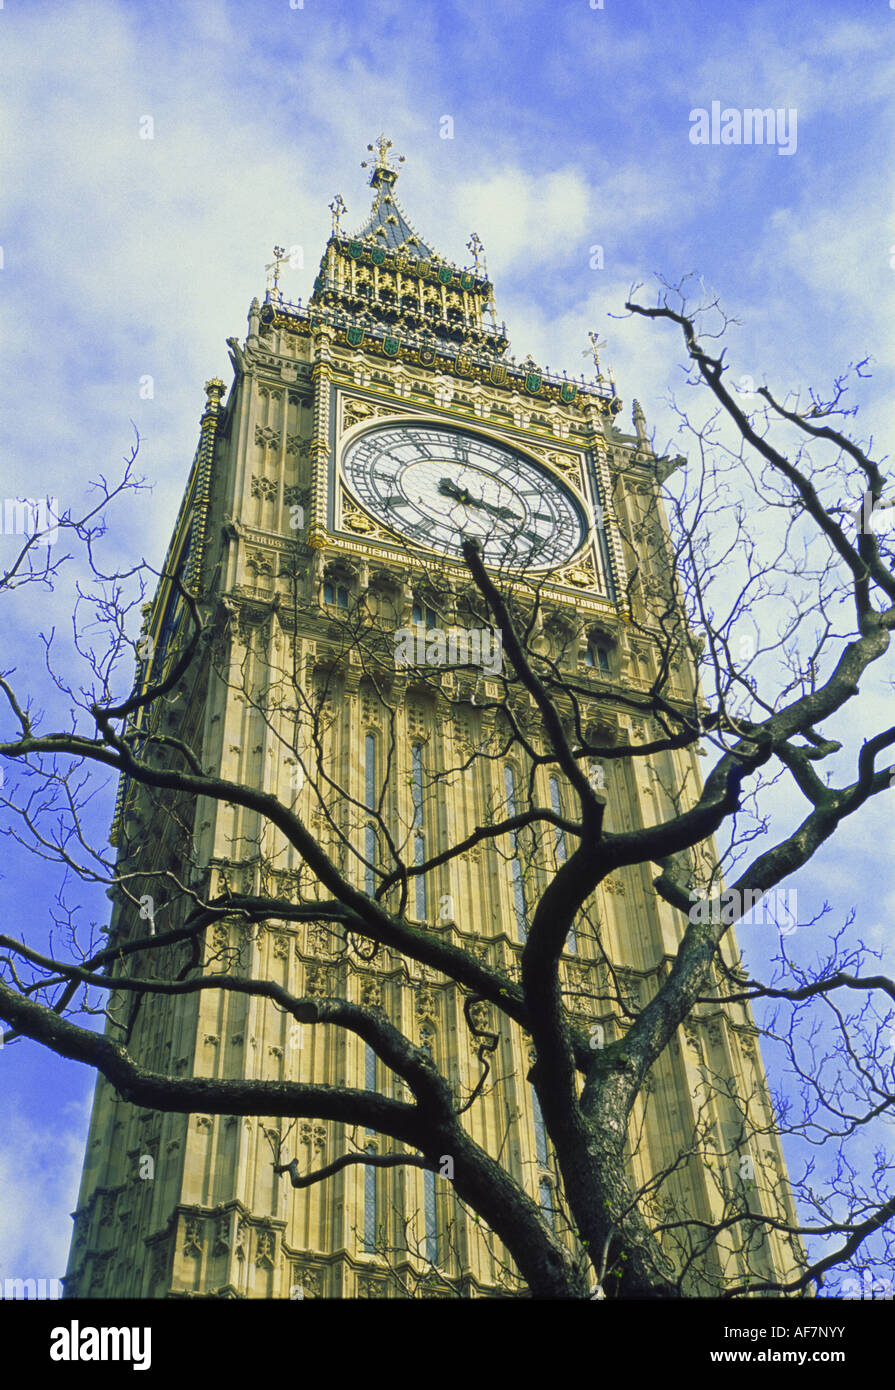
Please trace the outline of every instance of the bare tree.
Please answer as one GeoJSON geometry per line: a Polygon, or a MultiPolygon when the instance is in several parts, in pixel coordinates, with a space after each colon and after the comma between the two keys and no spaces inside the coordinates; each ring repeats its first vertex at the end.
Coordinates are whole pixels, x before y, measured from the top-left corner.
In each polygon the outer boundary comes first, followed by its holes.
{"type": "MultiPolygon", "coordinates": [[[[479,542],[464,541],[465,576],[409,553],[417,589],[458,628],[500,635],[505,665],[482,679],[481,663],[460,656],[447,669],[412,650],[396,665],[396,635],[406,597],[399,574],[384,568],[340,610],[320,606],[320,557],[298,538],[288,600],[237,602],[168,575],[179,597],[165,650],[148,651],[125,633],[149,567],[106,577],[96,565],[88,522],[72,525],[94,570],[95,593],[79,598],[74,627],[88,678],[53,672],[73,711],[70,726],[47,732],[10,672],[0,681],[7,705],[0,751],[15,776],[3,792],[12,834],[75,881],[107,883],[131,909],[114,938],[80,941],[64,892],[46,948],[3,935],[0,1013],[10,1031],[98,1069],[127,1101],[153,1110],[339,1121],[359,1136],[327,1165],[303,1170],[289,1128],[274,1135],[274,1171],[304,1188],[355,1164],[440,1171],[446,1154],[457,1204],[502,1243],[506,1290],[559,1298],[812,1292],[829,1269],[857,1271],[891,1256],[891,1162],[881,1146],[872,1173],[851,1173],[848,1144],[893,1113],[893,981],[865,970],[866,950],[841,929],[811,970],[791,960],[784,925],[773,978],[749,979],[729,941],[729,928],[809,862],[845,819],[892,784],[882,758],[895,741],[895,726],[878,730],[851,753],[823,730],[883,668],[895,611],[892,541],[868,523],[890,504],[883,468],[832,421],[849,415],[846,376],[806,406],[759,387],[750,410],[729,386],[718,340],[726,323],[715,301],[688,308],[683,287],[663,287],[654,307],[629,300],[628,312],[677,326],[689,355],[688,384],[715,400],[706,420],[677,407],[691,462],[644,452],[656,481],[636,524],[625,509],[626,479],[618,473],[615,505],[629,563],[623,631],[635,676],[582,668],[583,624],[512,566],[486,566],[479,542]],[[390,1095],[342,1085],[173,1076],[153,1049],[153,1001],[210,990],[267,999],[297,1026],[340,1029],[365,1040],[388,1073],[390,1095]],[[333,959],[388,959],[436,973],[461,989],[479,1077],[464,1091],[375,1004],[289,991],[242,971],[245,944],[267,923],[305,923],[328,938],[333,959]],[[702,1054],[695,1123],[661,1170],[637,1177],[657,1076],[696,1019],[720,1012],[747,1034],[752,1003],[768,1001],[767,1031],[789,1058],[775,1112],[702,1054]],[[422,794],[431,804],[472,769],[513,756],[528,774],[511,798],[497,798],[471,834],[416,853],[415,814],[398,814],[397,784],[406,773],[396,715],[408,684],[467,731],[458,764],[429,770],[422,794]],[[408,919],[410,898],[445,867],[477,851],[505,857],[527,907],[527,934],[517,969],[485,960],[450,931],[425,931],[408,919]],[[465,1120],[499,1077],[498,1038],[513,1029],[531,1039],[531,1072],[558,1177],[549,1213],[470,1132],[465,1120]],[[677,925],[677,951],[648,998],[608,949],[597,906],[600,887],[641,865],[677,925]],[[248,702],[280,747],[291,791],[285,796],[209,772],[199,730],[188,718],[214,684],[248,702]],[[333,721],[349,664],[383,710],[386,756],[374,789],[358,798],[333,753],[333,721]],[[232,864],[254,866],[250,890],[236,873],[218,880],[196,849],[197,823],[213,801],[239,811],[232,864]],[[87,844],[81,820],[98,768],[122,776],[117,857],[87,844]],[[835,1162],[791,1176],[743,1158],[782,1132],[836,1153],[835,1162]],[[612,787],[635,773],[651,782],[656,822],[625,825],[612,806],[612,787]],[[682,1205],[678,1177],[698,1166],[711,1214],[682,1205]],[[270,632],[293,633],[315,622],[319,636],[314,664],[270,632]],[[791,1276],[767,1277],[770,1238],[791,1248],[791,1276]],[[547,769],[566,789],[561,808],[539,801],[539,778],[547,769]],[[121,697],[122,661],[136,650],[141,677],[130,696],[121,697]],[[703,782],[674,755],[698,749],[712,758],[703,782]],[[712,1117],[718,1097],[739,1120],[719,1136],[712,1117]],[[619,714],[639,724],[639,738],[617,737],[619,714]],[[103,1036],[84,1024],[97,1011],[107,1020],[103,1036]]],[[[409,1229],[401,1251],[382,1241],[400,1292],[419,1292],[427,1257],[409,1229]]],[[[20,561],[0,587],[54,582],[56,564],[23,574],[20,561]]]]}

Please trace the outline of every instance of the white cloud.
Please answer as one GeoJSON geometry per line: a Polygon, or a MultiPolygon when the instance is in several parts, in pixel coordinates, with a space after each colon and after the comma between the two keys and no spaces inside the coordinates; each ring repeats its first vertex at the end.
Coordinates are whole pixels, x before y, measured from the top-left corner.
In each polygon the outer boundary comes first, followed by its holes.
{"type": "Polygon", "coordinates": [[[75,1209],[90,1112],[90,1101],[66,1103],[58,1115],[38,1126],[16,1109],[6,1110],[0,1146],[0,1189],[4,1195],[0,1207],[0,1275],[4,1278],[61,1278],[66,1268],[71,1232],[70,1213],[75,1209]]]}
{"type": "Polygon", "coordinates": [[[590,226],[591,190],[579,170],[566,168],[549,173],[529,173],[518,168],[504,168],[486,178],[473,180],[460,186],[456,197],[465,221],[477,229],[487,228],[486,248],[492,277],[497,266],[506,271],[515,261],[524,260],[530,267],[543,266],[567,255],[568,244],[572,239],[584,236],[590,226]]]}

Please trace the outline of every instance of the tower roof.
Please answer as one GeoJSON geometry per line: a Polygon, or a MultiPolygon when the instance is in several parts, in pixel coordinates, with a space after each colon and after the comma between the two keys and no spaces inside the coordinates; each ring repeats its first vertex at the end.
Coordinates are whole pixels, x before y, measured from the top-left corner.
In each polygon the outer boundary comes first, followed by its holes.
{"type": "MultiPolygon", "coordinates": [[[[368,219],[355,235],[355,239],[363,241],[369,240],[389,251],[402,250],[406,256],[422,260],[430,258],[436,253],[414,231],[394,195],[394,186],[399,173],[389,161],[388,152],[393,142],[380,135],[375,145],[368,145],[368,149],[377,155],[372,167],[369,183],[377,191],[368,219]]],[[[397,162],[403,162],[404,156],[397,156],[397,162]]],[[[362,167],[368,167],[365,160],[362,167]]]]}
{"type": "Polygon", "coordinates": [[[330,204],[334,225],[320,265],[309,307],[316,313],[324,312],[350,327],[353,334],[386,334],[395,348],[413,342],[430,357],[439,343],[455,354],[462,348],[493,357],[502,355],[508,347],[504,324],[498,328],[491,284],[484,261],[482,243],[474,232],[468,244],[473,256],[473,268],[460,267],[444,259],[416,233],[393,194],[403,156],[390,156],[391,141],[382,135],[367,149],[374,157],[361,165],[371,168],[369,182],[374,191],[373,205],[365,224],[352,236],[342,230],[341,221],[347,209],[339,193],[330,204]]]}
{"type": "Polygon", "coordinates": [[[610,371],[608,383],[600,371],[598,334],[590,333],[596,378],[589,383],[551,374],[529,358],[519,365],[507,353],[506,323],[498,323],[483,243],[474,230],[466,244],[473,265],[460,266],[441,256],[417,234],[393,195],[402,156],[389,155],[393,143],[383,135],[366,148],[373,157],[361,165],[370,168],[369,184],[375,190],[372,208],[361,228],[353,235],[341,227],[347,208],[340,192],[329,202],[333,228],[325,247],[307,306],[286,301],[279,290],[278,269],[287,258],[284,247],[276,246],[264,306],[253,305],[249,315],[250,333],[267,332],[272,325],[305,333],[326,324],[335,345],[393,362],[402,360],[422,370],[453,371],[470,381],[479,380],[568,405],[581,393],[596,398],[600,411],[614,418],[621,407],[610,371]]]}

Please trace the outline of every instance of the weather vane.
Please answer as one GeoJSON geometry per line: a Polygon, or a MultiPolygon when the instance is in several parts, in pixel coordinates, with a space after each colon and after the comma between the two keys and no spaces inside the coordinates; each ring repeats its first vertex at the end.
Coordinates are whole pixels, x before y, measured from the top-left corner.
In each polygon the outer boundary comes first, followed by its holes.
{"type": "Polygon", "coordinates": [[[268,275],[268,292],[277,297],[279,296],[279,274],[281,265],[288,259],[285,248],[276,244],[273,249],[274,260],[264,267],[268,275]]]}
{"type": "Polygon", "coordinates": [[[582,355],[587,356],[591,355],[595,364],[597,380],[602,382],[603,378],[600,366],[599,356],[599,352],[608,345],[605,339],[600,341],[598,332],[591,331],[587,334],[591,343],[591,348],[583,351],[582,355]]]}
{"type": "Polygon", "coordinates": [[[332,214],[332,235],[336,236],[340,235],[341,229],[341,218],[343,214],[347,212],[347,207],[340,193],[337,193],[333,201],[329,204],[329,208],[332,214]]]}
{"type": "Polygon", "coordinates": [[[472,232],[470,239],[467,243],[467,248],[472,253],[474,264],[474,269],[477,273],[480,268],[480,259],[483,271],[487,275],[487,265],[484,253],[484,246],[476,232],[472,232]]]}

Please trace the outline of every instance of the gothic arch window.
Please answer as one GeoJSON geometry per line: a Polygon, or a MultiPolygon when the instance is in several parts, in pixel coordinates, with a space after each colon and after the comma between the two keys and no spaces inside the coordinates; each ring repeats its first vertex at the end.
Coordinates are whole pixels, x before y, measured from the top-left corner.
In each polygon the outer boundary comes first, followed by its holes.
{"type": "MultiPolygon", "coordinates": [[[[558,777],[550,776],[549,781],[551,808],[557,816],[563,816],[562,792],[558,777]]],[[[558,827],[554,827],[555,839],[555,854],[557,866],[565,863],[567,858],[567,849],[565,832],[558,827]]],[[[570,953],[577,953],[577,940],[574,927],[570,930],[567,940],[567,948],[570,953]]]]}
{"type": "Polygon", "coordinates": [[[555,1230],[556,1222],[556,1212],[553,1187],[551,1180],[545,1176],[539,1180],[539,1203],[543,1217],[551,1228],[555,1230]]]}
{"type": "Polygon", "coordinates": [[[369,897],[374,897],[376,889],[376,874],[375,867],[378,856],[378,845],[375,828],[372,824],[367,824],[364,829],[364,892],[369,897]]]}
{"type": "Polygon", "coordinates": [[[530,1084],[534,1128],[536,1157],[539,1169],[546,1169],[548,1165],[547,1135],[539,1100],[534,1086],[530,1084]]]}
{"type": "MultiPolygon", "coordinates": [[[[413,839],[413,860],[416,867],[420,866],[426,861],[425,846],[423,806],[423,749],[421,743],[413,743],[411,751],[411,791],[413,811],[412,821],[413,839]]],[[[415,909],[417,920],[426,921],[426,888],[424,875],[419,875],[414,878],[415,890],[415,909]]]]}
{"type": "MultiPolygon", "coordinates": [[[[550,776],[549,781],[551,808],[555,815],[559,816],[563,814],[561,790],[558,777],[550,776]]],[[[567,852],[565,834],[561,828],[554,826],[555,836],[555,849],[557,865],[565,863],[567,858],[567,852]]]]}
{"type": "MultiPolygon", "coordinates": [[[[363,1252],[369,1254],[374,1254],[376,1250],[378,1215],[377,1167],[367,1163],[364,1168],[363,1203],[363,1252]]],[[[365,1090],[377,1091],[377,1060],[375,1052],[369,1043],[365,1043],[364,1064],[364,1080],[365,1090]]],[[[364,1149],[367,1154],[378,1154],[378,1149],[373,1137],[375,1133],[374,1129],[367,1128],[364,1149]]]]}
{"type": "Polygon", "coordinates": [[[377,808],[377,790],[376,769],[377,740],[373,733],[368,732],[365,736],[364,747],[364,805],[369,810],[374,812],[377,808]]]}
{"type": "MultiPolygon", "coordinates": [[[[369,1043],[365,1043],[364,1066],[364,1081],[365,1089],[376,1092],[377,1088],[377,1060],[375,1051],[369,1043]]],[[[375,1131],[367,1129],[367,1133],[371,1135],[375,1131]]]]}
{"type": "MultiPolygon", "coordinates": [[[[376,760],[377,744],[375,736],[369,732],[365,737],[364,746],[364,806],[371,811],[375,811],[377,802],[376,760]]],[[[375,825],[369,821],[364,828],[364,891],[369,896],[374,896],[376,883],[375,865],[378,857],[378,845],[375,825]]]]}
{"type": "MultiPolygon", "coordinates": [[[[526,902],[524,888],[522,866],[518,853],[518,840],[515,830],[509,836],[512,853],[510,862],[511,884],[514,913],[518,938],[522,941],[526,940],[528,931],[526,902]]],[[[517,815],[516,771],[511,765],[505,763],[504,771],[506,807],[508,818],[517,815]]]]}
{"type": "Polygon", "coordinates": [[[551,1228],[555,1227],[556,1213],[552,1175],[549,1174],[549,1157],[547,1135],[539,1100],[534,1086],[529,1082],[533,1115],[536,1159],[539,1171],[538,1182],[539,1203],[541,1211],[551,1228]]]}
{"type": "MultiPolygon", "coordinates": [[[[424,1249],[426,1258],[430,1263],[438,1265],[440,1256],[440,1248],[438,1228],[438,1207],[436,1189],[436,1175],[433,1169],[423,1169],[424,1202],[424,1249]]],[[[435,1030],[427,1024],[420,1031],[420,1047],[434,1060],[435,1030]]]]}
{"type": "Polygon", "coordinates": [[[436,1175],[432,1169],[424,1169],[424,1213],[425,1247],[426,1259],[433,1264],[438,1264],[440,1255],[437,1216],[436,1175]]]}
{"type": "MultiPolygon", "coordinates": [[[[377,1188],[377,1167],[372,1164],[365,1164],[364,1169],[363,1237],[363,1251],[367,1254],[376,1254],[376,1248],[378,1213],[377,1188]]],[[[375,1143],[369,1142],[365,1145],[365,1153],[376,1154],[377,1150],[375,1143]]]]}

